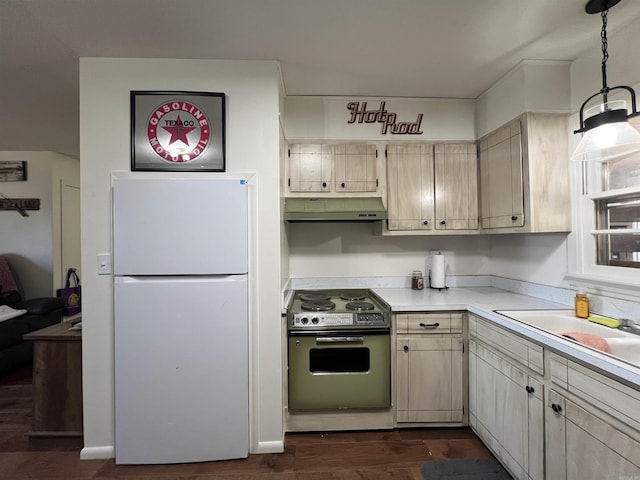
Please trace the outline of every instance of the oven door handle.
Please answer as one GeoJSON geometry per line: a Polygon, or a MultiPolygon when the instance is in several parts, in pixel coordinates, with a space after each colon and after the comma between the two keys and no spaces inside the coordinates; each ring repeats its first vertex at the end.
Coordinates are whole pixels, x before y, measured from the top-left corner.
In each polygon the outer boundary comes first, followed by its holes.
{"type": "Polygon", "coordinates": [[[364,342],[364,337],[360,336],[349,336],[345,337],[316,337],[316,342],[319,343],[360,343],[364,342]]]}

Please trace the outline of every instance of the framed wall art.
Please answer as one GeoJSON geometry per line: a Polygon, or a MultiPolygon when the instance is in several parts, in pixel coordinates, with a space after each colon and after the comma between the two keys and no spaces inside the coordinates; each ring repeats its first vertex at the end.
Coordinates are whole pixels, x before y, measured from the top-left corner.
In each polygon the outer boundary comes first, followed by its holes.
{"type": "Polygon", "coordinates": [[[26,173],[26,161],[0,161],[0,182],[19,181],[26,181],[27,178],[26,173]]]}
{"type": "Polygon", "coordinates": [[[131,107],[131,170],[136,171],[190,171],[225,172],[225,93],[148,91],[131,91],[130,97],[131,107]]]}

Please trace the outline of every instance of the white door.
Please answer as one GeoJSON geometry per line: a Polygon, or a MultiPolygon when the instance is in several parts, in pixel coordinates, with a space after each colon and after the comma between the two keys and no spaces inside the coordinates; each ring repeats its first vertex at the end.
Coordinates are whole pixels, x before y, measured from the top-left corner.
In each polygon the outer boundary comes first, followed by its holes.
{"type": "Polygon", "coordinates": [[[115,402],[115,457],[118,464],[146,464],[195,462],[247,457],[249,448],[248,428],[248,316],[246,275],[212,277],[118,277],[114,278],[115,402]]]}
{"type": "Polygon", "coordinates": [[[82,280],[81,265],[81,243],[80,220],[80,187],[69,184],[63,180],[61,182],[61,259],[60,284],[62,285],[65,281],[68,268],[76,268],[79,276],[82,280]]]}
{"type": "Polygon", "coordinates": [[[241,180],[201,178],[172,177],[164,179],[132,178],[113,180],[113,211],[114,275],[242,274],[247,272],[247,258],[248,206],[247,185],[241,180]]]}

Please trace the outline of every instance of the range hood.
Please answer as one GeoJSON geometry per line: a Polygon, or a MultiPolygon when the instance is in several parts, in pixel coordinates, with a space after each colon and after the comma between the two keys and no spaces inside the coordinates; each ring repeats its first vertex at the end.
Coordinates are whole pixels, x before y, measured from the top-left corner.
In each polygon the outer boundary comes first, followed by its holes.
{"type": "Polygon", "coordinates": [[[387,214],[380,197],[342,197],[320,198],[285,198],[284,220],[292,222],[323,221],[329,222],[338,221],[347,221],[354,222],[383,220],[387,218],[387,214]]]}

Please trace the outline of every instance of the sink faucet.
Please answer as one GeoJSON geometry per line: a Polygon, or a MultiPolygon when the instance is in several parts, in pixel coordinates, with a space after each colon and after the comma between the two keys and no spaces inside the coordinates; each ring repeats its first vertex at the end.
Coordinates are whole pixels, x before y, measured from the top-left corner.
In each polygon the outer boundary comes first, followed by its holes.
{"type": "Polygon", "coordinates": [[[631,333],[635,334],[640,335],[640,323],[638,323],[632,320],[628,319],[620,319],[621,324],[619,327],[620,330],[631,333]]]}

